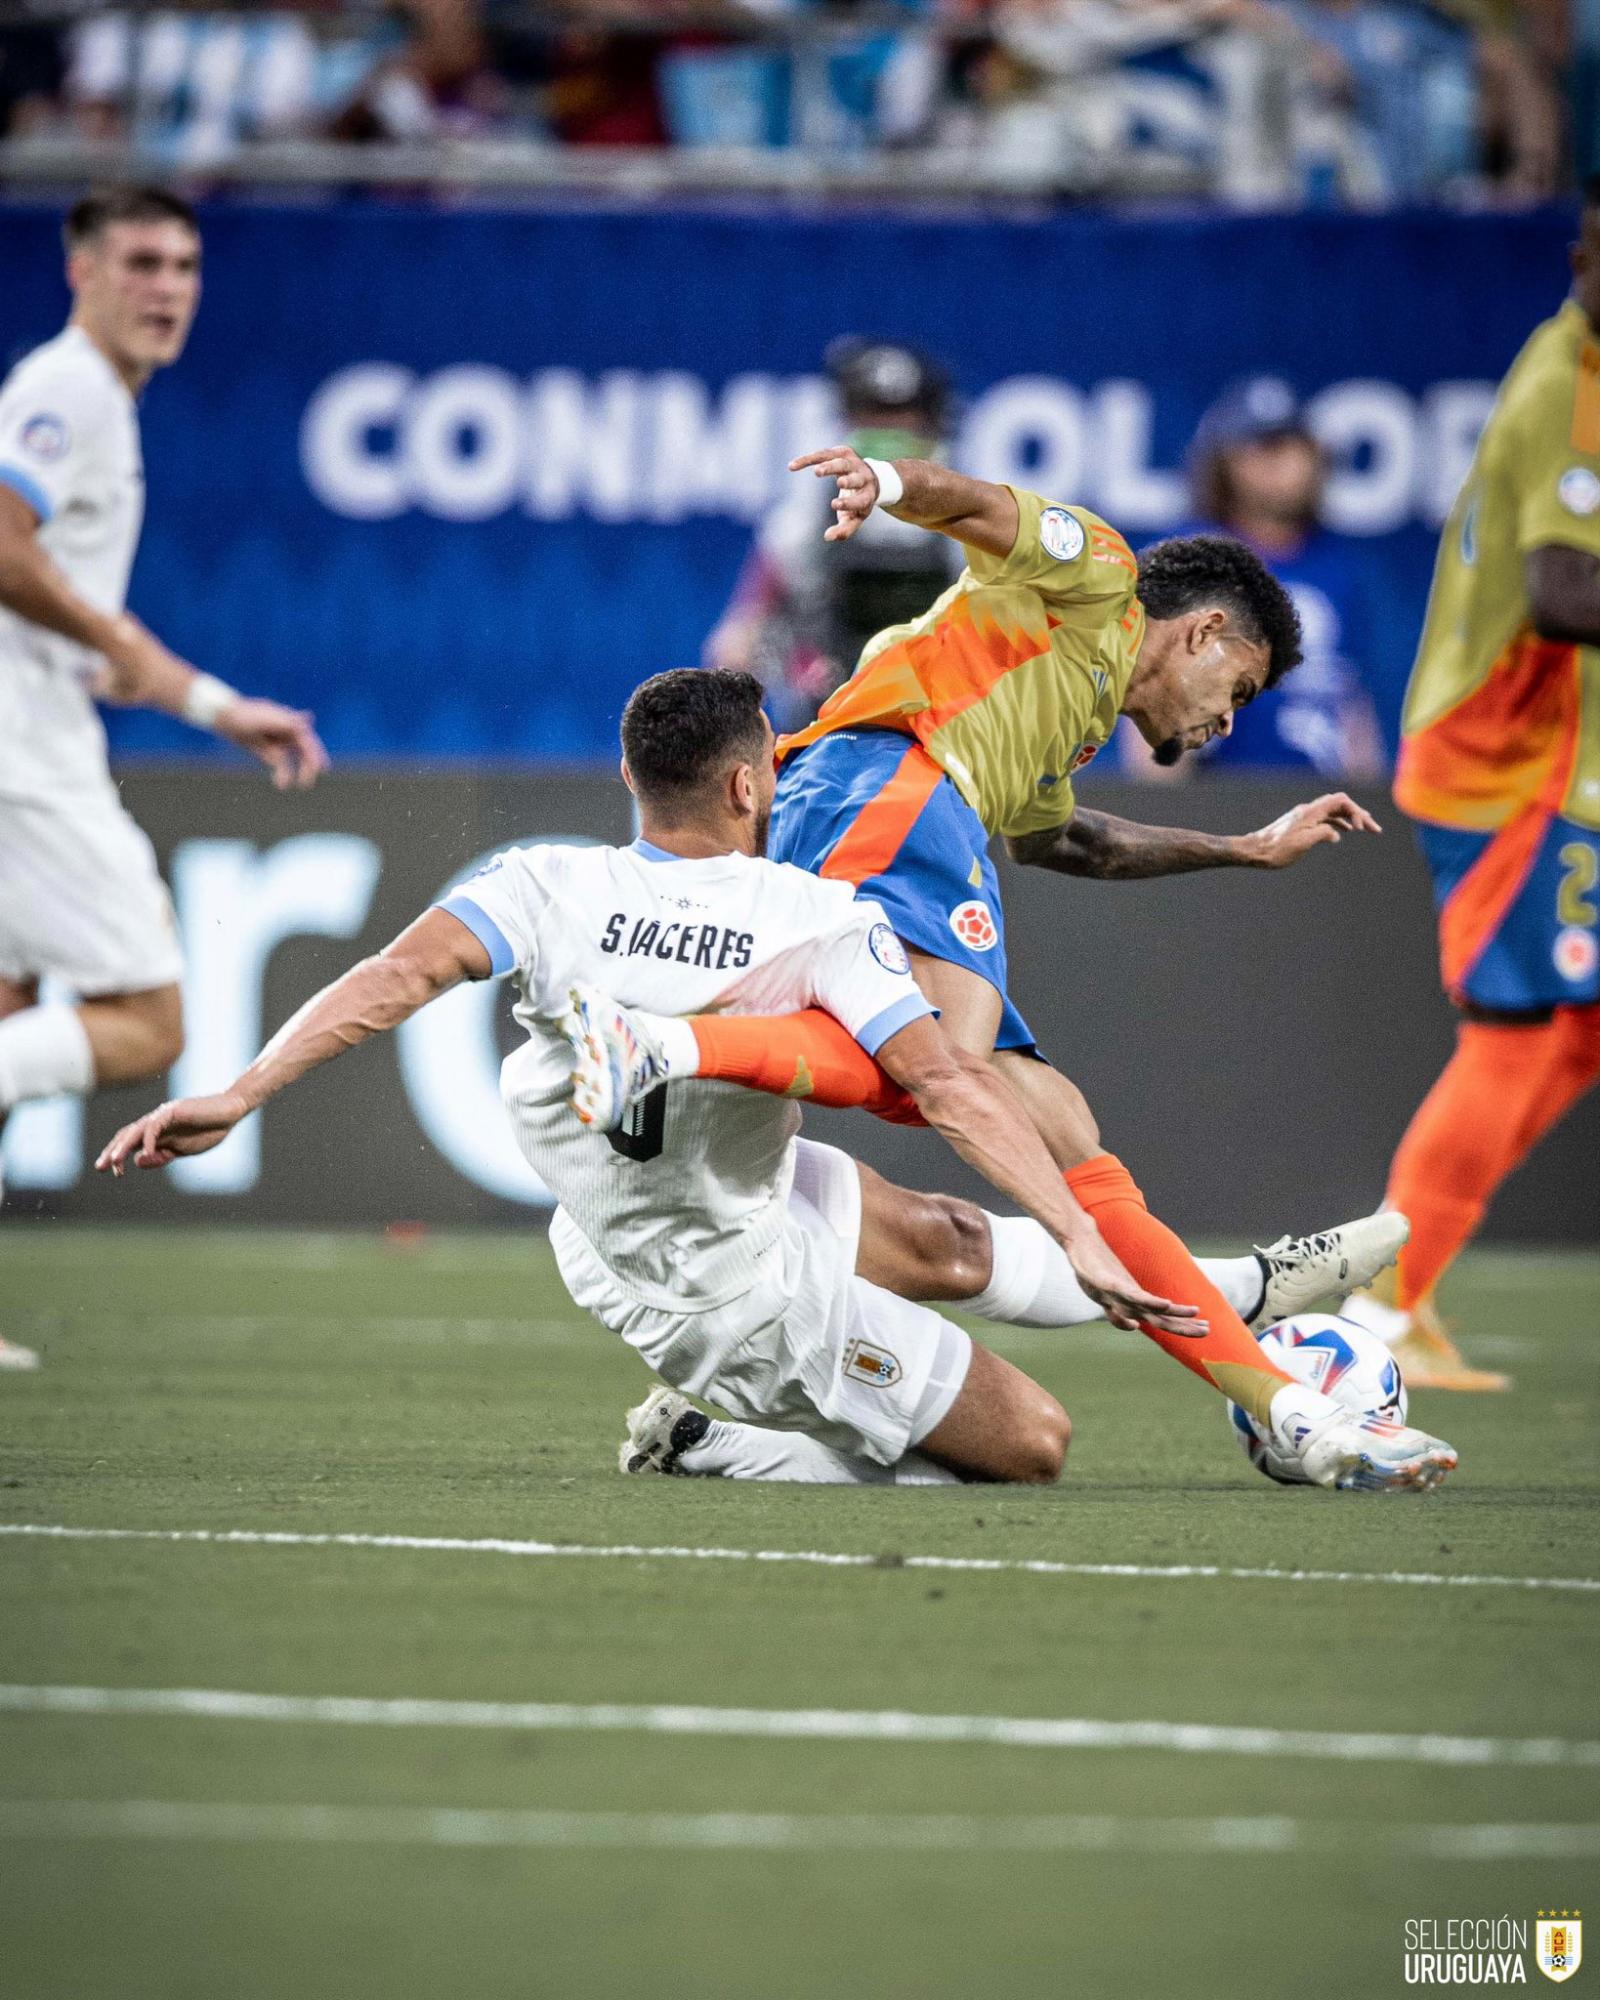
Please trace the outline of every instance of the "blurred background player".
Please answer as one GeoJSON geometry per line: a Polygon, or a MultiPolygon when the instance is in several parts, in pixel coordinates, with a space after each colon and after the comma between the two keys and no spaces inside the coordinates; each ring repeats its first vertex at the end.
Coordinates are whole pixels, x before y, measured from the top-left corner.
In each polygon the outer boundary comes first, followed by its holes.
{"type": "Polygon", "coordinates": [[[1571,295],[1557,314],[1537,328],[1511,368],[1441,540],[1430,603],[1406,706],[1395,799],[1413,819],[1436,885],[1443,985],[1460,1012],[1456,1052],[1412,1120],[1392,1163],[1387,1200],[1413,1221],[1391,1292],[1352,1301],[1352,1312],[1392,1340],[1409,1383],[1474,1390],[1506,1388],[1506,1377],[1468,1368],[1440,1322],[1433,1298],[1440,1279],[1476,1230],[1496,1189],[1600,1076],[1600,521],[1600,183],[1587,189],[1571,295]]]}
{"type": "MultiPolygon", "coordinates": [[[[798,730],[812,721],[824,700],[850,675],[865,644],[879,631],[919,616],[959,574],[963,563],[957,546],[877,511],[848,542],[826,542],[822,535],[831,518],[826,490],[807,484],[789,491],[761,523],[727,609],[705,643],[706,666],[755,672],[768,689],[768,706],[779,732],[798,730]]],[[[952,409],[947,372],[915,347],[848,336],[830,345],[824,361],[839,398],[850,445],[864,458],[937,458],[947,441],[952,409]]]]}
{"type": "MultiPolygon", "coordinates": [[[[151,186],[95,193],[76,204],[66,223],[67,277],[75,303],[66,330],[25,357],[0,386],[0,1125],[19,1102],[145,1078],[166,1070],[182,1051],[181,963],[172,911],[148,840],[121,805],[94,701],[149,705],[208,729],[263,759],[279,786],[311,783],[327,761],[307,715],[239,693],[177,658],[123,608],[143,515],[143,480],[136,398],[153,372],[181,354],[200,296],[200,240],[192,211],[179,199],[151,186]],[[40,1000],[44,976],[76,997],[40,1000]]],[[[30,1351],[0,1341],[0,1366],[33,1366],[30,1351]]]]}
{"type": "MultiPolygon", "coordinates": [[[[1323,523],[1322,500],[1327,458],[1292,390],[1278,378],[1263,376],[1240,381],[1224,393],[1202,418],[1188,456],[1192,521],[1183,532],[1227,535],[1251,548],[1288,590],[1300,619],[1304,657],[1291,680],[1270,689],[1236,715],[1233,730],[1178,768],[1192,773],[1253,767],[1311,770],[1343,781],[1369,778],[1382,771],[1386,760],[1376,709],[1362,676],[1370,642],[1369,586],[1361,552],[1323,523]]],[[[1166,776],[1131,728],[1123,729],[1118,743],[1123,764],[1132,776],[1166,776]]]]}

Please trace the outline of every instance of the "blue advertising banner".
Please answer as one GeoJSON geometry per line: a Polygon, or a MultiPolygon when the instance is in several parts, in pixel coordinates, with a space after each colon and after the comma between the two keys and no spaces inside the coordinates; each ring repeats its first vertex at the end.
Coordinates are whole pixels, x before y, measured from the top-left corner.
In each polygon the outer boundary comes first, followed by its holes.
{"type": "MultiPolygon", "coordinates": [[[[648,672],[697,661],[758,520],[783,494],[788,456],[829,440],[836,422],[819,363],[828,340],[847,330],[915,340],[949,361],[964,403],[956,463],[1093,505],[1139,542],[1187,518],[1182,456],[1203,408],[1235,377],[1267,371],[1301,392],[1335,460],[1328,516],[1360,549],[1379,603],[1362,665],[1391,729],[1421,615],[1435,539],[1503,369],[1564,290],[1567,216],[1065,216],[1030,222],[698,214],[461,213],[375,204],[294,209],[219,206],[205,214],[206,296],[188,353],[143,399],[149,513],[131,603],[164,638],[198,663],[252,689],[312,706],[335,754],[610,758],[625,694],[648,672]]],[[[0,359],[10,362],[56,330],[67,308],[54,211],[0,209],[0,359]]],[[[127,715],[114,725],[121,749],[204,752],[205,742],[161,717],[127,715]]]]}

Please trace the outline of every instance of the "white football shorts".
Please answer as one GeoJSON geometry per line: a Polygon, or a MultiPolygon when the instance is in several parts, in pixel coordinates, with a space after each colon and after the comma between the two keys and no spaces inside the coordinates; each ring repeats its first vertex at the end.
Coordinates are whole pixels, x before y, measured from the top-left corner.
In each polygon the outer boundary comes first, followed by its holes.
{"type": "Polygon", "coordinates": [[[892,1466],[938,1426],[953,1405],[966,1377],[973,1349],[967,1333],[926,1306],[906,1301],[854,1275],[861,1216],[860,1181],[855,1161],[835,1148],[797,1139],[795,1176],[784,1231],[761,1260],[760,1276],[748,1292],[722,1306],[683,1314],[639,1304],[624,1293],[570,1219],[557,1208],[550,1235],[561,1273],[573,1300],[632,1345],[655,1373],[669,1385],[714,1403],[736,1420],[807,1433],[840,1450],[892,1466]]]}
{"type": "Polygon", "coordinates": [[[52,974],[82,997],[149,990],[177,982],[183,973],[177,926],[151,843],[113,794],[71,793],[49,801],[0,797],[0,976],[21,982],[52,974]]]}

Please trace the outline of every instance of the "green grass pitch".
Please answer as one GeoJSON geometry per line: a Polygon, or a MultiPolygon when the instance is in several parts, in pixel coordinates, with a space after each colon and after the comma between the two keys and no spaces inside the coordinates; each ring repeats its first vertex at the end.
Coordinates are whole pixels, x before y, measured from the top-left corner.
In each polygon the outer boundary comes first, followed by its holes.
{"type": "Polygon", "coordinates": [[[406,1249],[371,1237],[5,1228],[0,1330],[45,1350],[38,1376],[0,1375],[0,1522],[100,1528],[503,1538],[562,1544],[858,1553],[859,1565],[0,1535],[0,1682],[18,1688],[203,1689],[274,1695],[1095,1720],[1495,1739],[1478,1764],[1418,1754],[1337,1757],[1208,1738],[1199,1750],[1116,1739],[1102,1746],[688,1733],[436,1723],[65,1712],[0,1703],[0,1989],[12,2000],[387,2000],[657,1994],[934,2000],[958,1996],[1321,1996],[1401,1992],[1405,1920],[1579,1910],[1594,1878],[1597,1592],[1361,1580],[1381,1574],[1594,1578],[1600,1269],[1592,1259],[1477,1254],[1458,1273],[1450,1301],[1477,1356],[1517,1374],[1509,1398],[1416,1397],[1418,1417],[1461,1447],[1456,1478],[1425,1500],[1278,1491],[1250,1470],[1227,1436],[1221,1404],[1139,1338],[1096,1328],[995,1338],[1065,1401],[1077,1430],[1059,1489],[845,1490],[619,1478],[620,1414],[648,1379],[633,1355],[569,1306],[540,1237],[434,1236],[406,1249]],[[1347,1581],[919,1568],[913,1556],[1359,1573],[1347,1581]],[[240,1811],[131,1819],[129,1801],[240,1811]],[[1547,1762],[1511,1761],[1497,1744],[1553,1738],[1547,1762]]]}

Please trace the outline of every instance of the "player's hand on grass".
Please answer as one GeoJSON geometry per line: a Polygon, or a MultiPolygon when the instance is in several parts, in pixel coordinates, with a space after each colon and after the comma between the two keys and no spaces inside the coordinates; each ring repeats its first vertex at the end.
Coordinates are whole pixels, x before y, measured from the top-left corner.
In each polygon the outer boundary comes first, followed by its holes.
{"type": "Polygon", "coordinates": [[[314,729],[312,715],[267,700],[241,697],[221,712],[213,725],[217,734],[257,757],[269,768],[276,788],[309,787],[328,766],[328,755],[314,729]]]}
{"type": "Polygon", "coordinates": [[[1178,1304],[1149,1292],[1137,1283],[1096,1231],[1093,1235],[1078,1237],[1064,1247],[1080,1283],[1112,1325],[1131,1331],[1147,1325],[1168,1332],[1198,1336],[1208,1331],[1208,1325],[1195,1306],[1178,1304]]]}
{"type": "Polygon", "coordinates": [[[160,1168],[177,1158],[199,1154],[217,1146],[253,1107],[238,1091],[227,1092],[169,1101],[120,1129],[97,1157],[96,1169],[121,1177],[130,1161],[142,1168],[160,1168]]]}
{"type": "Polygon", "coordinates": [[[839,489],[831,505],[837,519],[823,534],[826,541],[843,541],[852,537],[876,505],[879,494],[878,479],[858,453],[848,446],[841,445],[805,455],[791,461],[788,468],[792,473],[812,469],[818,478],[835,478],[839,489]]]}
{"type": "Polygon", "coordinates": [[[1381,832],[1377,820],[1346,794],[1339,791],[1296,806],[1266,827],[1238,838],[1241,852],[1248,865],[1278,869],[1292,864],[1319,845],[1336,844],[1345,832],[1381,832]]]}

